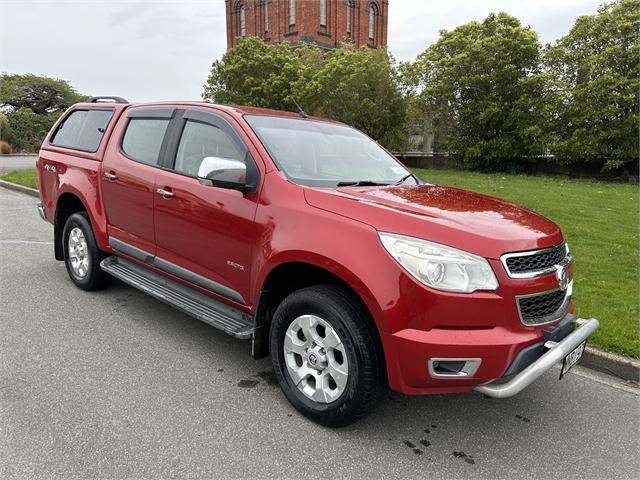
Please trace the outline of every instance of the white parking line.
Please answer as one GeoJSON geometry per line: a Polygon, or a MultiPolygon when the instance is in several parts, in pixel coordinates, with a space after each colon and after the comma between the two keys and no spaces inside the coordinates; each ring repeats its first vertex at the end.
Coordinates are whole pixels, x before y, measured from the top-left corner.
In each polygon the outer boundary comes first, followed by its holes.
{"type": "Polygon", "coordinates": [[[26,240],[12,239],[8,239],[4,240],[0,240],[0,244],[30,244],[49,245],[53,245],[53,242],[37,241],[26,240]]]}

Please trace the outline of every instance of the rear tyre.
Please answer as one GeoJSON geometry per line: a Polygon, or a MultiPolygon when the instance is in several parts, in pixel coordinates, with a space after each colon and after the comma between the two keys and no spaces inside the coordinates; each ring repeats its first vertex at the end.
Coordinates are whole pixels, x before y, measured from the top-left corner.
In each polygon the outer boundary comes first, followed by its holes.
{"type": "Polygon", "coordinates": [[[346,426],[362,418],[374,408],[384,393],[386,381],[382,351],[364,308],[347,290],[335,285],[319,285],[298,290],[287,297],[276,310],[270,329],[270,350],[275,372],[285,396],[298,411],[318,423],[330,427],[346,426]]]}
{"type": "Polygon", "coordinates": [[[89,218],[86,212],[76,212],[67,219],[63,231],[63,248],[65,265],[70,278],[76,286],[84,290],[94,290],[106,287],[112,278],[100,268],[100,263],[106,256],[97,246],[89,218]]]}

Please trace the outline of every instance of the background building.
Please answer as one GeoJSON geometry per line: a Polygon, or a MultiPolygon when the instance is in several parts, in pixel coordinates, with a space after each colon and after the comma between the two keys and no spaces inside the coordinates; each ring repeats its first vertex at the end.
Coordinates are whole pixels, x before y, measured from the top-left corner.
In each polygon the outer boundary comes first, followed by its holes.
{"type": "Polygon", "coordinates": [[[296,43],[300,41],[314,43],[323,48],[334,48],[341,42],[350,41],[357,47],[365,46],[378,47],[387,45],[388,0],[226,0],[227,48],[233,48],[239,39],[246,36],[255,36],[263,38],[267,43],[276,43],[285,42],[296,43]]]}

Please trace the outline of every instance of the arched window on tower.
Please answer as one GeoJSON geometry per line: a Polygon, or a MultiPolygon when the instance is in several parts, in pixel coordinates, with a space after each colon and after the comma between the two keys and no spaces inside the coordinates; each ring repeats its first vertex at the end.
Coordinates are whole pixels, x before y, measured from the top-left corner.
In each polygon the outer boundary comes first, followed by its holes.
{"type": "Polygon", "coordinates": [[[320,25],[326,27],[327,25],[327,0],[320,0],[320,25]]]}
{"type": "Polygon", "coordinates": [[[240,37],[246,37],[246,7],[243,2],[239,2],[236,4],[237,26],[237,32],[240,37]]]}
{"type": "Polygon", "coordinates": [[[269,2],[266,0],[264,0],[263,4],[264,14],[264,31],[266,34],[269,30],[269,21],[268,6],[269,2]]]}
{"type": "Polygon", "coordinates": [[[295,25],[296,21],[296,0],[289,0],[289,24],[290,26],[295,25]]]}
{"type": "Polygon", "coordinates": [[[379,13],[378,6],[372,2],[369,6],[369,23],[368,27],[369,31],[369,39],[376,41],[376,35],[377,23],[379,13]]]}
{"type": "Polygon", "coordinates": [[[347,0],[346,2],[347,6],[346,17],[346,32],[351,35],[352,29],[352,23],[354,4],[354,0],[347,0]]]}

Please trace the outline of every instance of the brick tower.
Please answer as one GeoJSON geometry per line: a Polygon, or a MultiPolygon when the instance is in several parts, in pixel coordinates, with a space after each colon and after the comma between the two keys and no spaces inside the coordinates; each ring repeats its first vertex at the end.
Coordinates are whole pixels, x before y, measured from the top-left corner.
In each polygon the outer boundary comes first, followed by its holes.
{"type": "Polygon", "coordinates": [[[271,44],[284,42],[297,43],[301,41],[315,44],[326,49],[335,48],[341,42],[350,41],[357,47],[365,46],[378,47],[387,45],[388,0],[226,0],[227,48],[235,46],[240,38],[247,36],[256,36],[271,44]]]}

